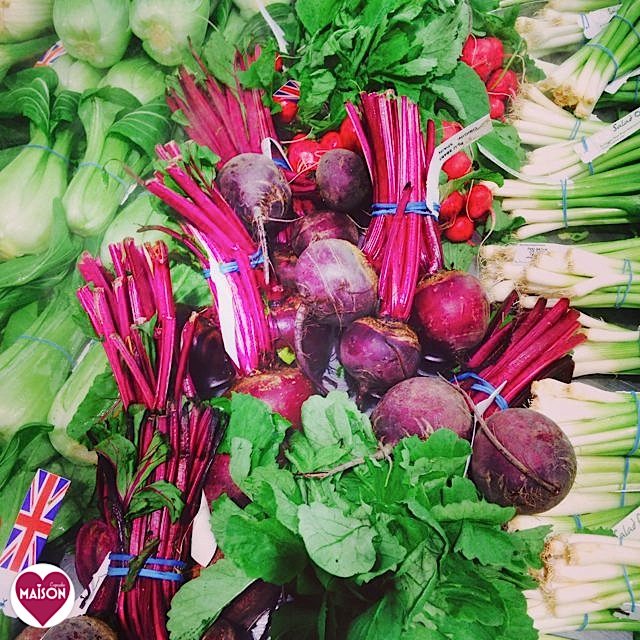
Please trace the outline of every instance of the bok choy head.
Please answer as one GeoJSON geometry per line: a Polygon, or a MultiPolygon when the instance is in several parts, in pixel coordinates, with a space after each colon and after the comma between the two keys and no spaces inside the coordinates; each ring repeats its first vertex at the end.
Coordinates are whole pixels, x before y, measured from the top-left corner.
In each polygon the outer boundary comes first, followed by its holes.
{"type": "Polygon", "coordinates": [[[24,255],[40,253],[48,247],[53,224],[53,201],[64,193],[68,182],[69,159],[73,138],[72,123],[76,119],[78,95],[67,91],[54,95],[57,84],[57,75],[50,69],[42,68],[21,74],[14,88],[0,95],[0,117],[26,118],[30,120],[30,141],[20,149],[16,157],[0,171],[0,261],[24,255]]]}
{"type": "Polygon", "coordinates": [[[53,29],[52,9],[54,0],[3,0],[0,4],[0,43],[11,43],[27,41],[53,29]]]}

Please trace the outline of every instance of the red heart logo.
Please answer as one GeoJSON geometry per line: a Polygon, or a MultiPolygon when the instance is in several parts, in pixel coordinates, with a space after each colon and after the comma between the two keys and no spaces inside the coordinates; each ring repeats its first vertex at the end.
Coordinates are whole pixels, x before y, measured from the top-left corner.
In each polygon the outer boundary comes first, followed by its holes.
{"type": "Polygon", "coordinates": [[[69,579],[63,572],[54,570],[41,578],[37,573],[29,571],[22,573],[16,580],[14,588],[18,602],[44,627],[49,620],[64,606],[71,592],[71,584],[69,579]]]}

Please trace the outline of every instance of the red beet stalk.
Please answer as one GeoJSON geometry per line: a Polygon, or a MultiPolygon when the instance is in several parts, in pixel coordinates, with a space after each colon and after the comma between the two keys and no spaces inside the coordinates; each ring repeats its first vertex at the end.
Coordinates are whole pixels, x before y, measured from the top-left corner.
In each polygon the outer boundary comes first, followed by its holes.
{"type": "Polygon", "coordinates": [[[117,383],[124,408],[128,409],[132,403],[143,405],[146,412],[136,433],[130,434],[138,449],[136,471],[123,494],[115,484],[116,472],[113,462],[101,457],[102,476],[99,480],[102,513],[107,524],[116,523],[118,534],[118,551],[145,560],[144,569],[165,572],[163,580],[137,574],[130,589],[124,589],[124,578],[120,578],[113,605],[120,625],[119,637],[136,640],[143,637],[168,638],[166,615],[172,598],[179,586],[182,569],[188,564],[190,555],[189,531],[198,508],[205,475],[212,462],[218,440],[216,415],[211,408],[198,406],[185,391],[187,384],[186,367],[195,318],[190,318],[179,336],[166,245],[160,242],[138,247],[129,240],[112,249],[115,275],[108,273],[97,260],[86,254],[81,259],[80,270],[87,283],[78,292],[79,299],[103,344],[117,383]],[[142,516],[132,516],[126,527],[127,512],[137,491],[159,481],[171,483],[179,490],[184,506],[174,523],[168,508],[162,507],[142,516]],[[154,322],[152,337],[145,334],[148,322],[154,322]]]}
{"type": "MultiPolygon", "coordinates": [[[[538,379],[569,354],[575,347],[587,338],[580,332],[579,313],[570,307],[568,299],[560,299],[553,307],[547,307],[547,300],[541,297],[531,310],[516,309],[516,296],[512,294],[498,310],[484,340],[466,362],[466,369],[488,383],[488,389],[495,388],[507,381],[499,395],[508,403],[523,397],[533,381],[538,379]]],[[[463,374],[459,381],[460,386],[467,391],[475,404],[488,397],[487,391],[472,388],[477,382],[471,379],[463,379],[463,374]]],[[[500,408],[495,402],[485,411],[485,418],[500,408]]]]}

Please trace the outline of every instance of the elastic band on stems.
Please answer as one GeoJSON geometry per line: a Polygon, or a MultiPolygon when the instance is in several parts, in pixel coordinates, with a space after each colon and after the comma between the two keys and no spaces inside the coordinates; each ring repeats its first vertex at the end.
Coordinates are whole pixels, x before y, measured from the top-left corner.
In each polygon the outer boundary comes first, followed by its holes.
{"type": "MultiPolygon", "coordinates": [[[[581,143],[583,148],[585,152],[588,151],[588,145],[585,137],[583,136],[581,139],[581,143]]],[[[590,160],[587,164],[590,176],[594,174],[594,169],[593,164],[590,160]]]]}
{"type": "MultiPolygon", "coordinates": [[[[476,381],[471,387],[471,389],[485,393],[490,395],[496,391],[496,387],[478,375],[472,372],[467,372],[454,376],[453,382],[468,379],[472,379],[476,381]]],[[[494,397],[494,401],[499,408],[499,409],[504,410],[509,408],[508,403],[502,395],[498,394],[494,397]]]]}
{"type": "Polygon", "coordinates": [[[576,526],[576,531],[582,531],[584,527],[580,516],[581,515],[575,514],[573,516],[576,526]]]}
{"type": "MultiPolygon", "coordinates": [[[[145,566],[136,574],[140,577],[145,577],[153,579],[177,582],[182,582],[184,579],[182,573],[177,572],[173,569],[183,570],[186,566],[185,562],[178,560],[150,557],[144,562],[145,566]],[[146,568],[146,565],[154,565],[162,567],[169,567],[169,570],[152,569],[146,568]]],[[[135,557],[129,554],[116,554],[112,553],[110,556],[110,564],[107,575],[115,577],[124,577],[128,575],[129,571],[129,562],[135,557]],[[112,566],[112,562],[123,563],[126,566],[112,566]]]]}
{"type": "Polygon", "coordinates": [[[76,363],[69,351],[60,345],[54,342],[44,338],[22,334],[17,337],[16,340],[27,340],[40,343],[45,344],[55,349],[61,353],[70,364],[73,369],[76,363]]]}
{"type": "MultiPolygon", "coordinates": [[[[224,262],[217,265],[221,273],[224,274],[241,271],[237,261],[231,261],[229,262],[224,262]]],[[[252,268],[255,268],[264,263],[264,256],[262,250],[259,248],[258,250],[249,256],[249,263],[252,268]]],[[[203,272],[203,276],[207,279],[211,277],[211,270],[206,268],[203,272]]]]}
{"type": "Polygon", "coordinates": [[[612,19],[617,19],[623,21],[635,35],[640,41],[640,32],[636,29],[634,24],[627,18],[616,13],[612,17],[612,19]]]}
{"type": "Polygon", "coordinates": [[[70,159],[65,156],[54,149],[48,146],[34,143],[29,143],[25,145],[24,144],[24,148],[29,148],[40,149],[46,151],[55,156],[63,160],[66,164],[70,164],[70,159]]]}
{"type": "MultiPolygon", "coordinates": [[[[371,216],[388,215],[394,215],[397,211],[397,203],[374,203],[371,207],[371,216]]],[[[414,213],[422,215],[429,215],[433,217],[437,217],[436,213],[430,211],[424,201],[413,201],[408,203],[405,208],[405,213],[414,213]]]]}
{"type": "Polygon", "coordinates": [[[85,167],[90,167],[95,168],[103,172],[111,178],[126,188],[130,187],[130,183],[126,181],[120,177],[114,174],[107,169],[102,165],[98,163],[90,161],[85,161],[78,164],[78,168],[85,167]]]}
{"type": "Polygon", "coordinates": [[[623,306],[631,288],[633,281],[633,272],[630,259],[624,259],[622,272],[623,274],[628,273],[628,280],[626,284],[619,286],[616,293],[616,297],[615,308],[617,309],[623,306]],[[620,290],[624,287],[623,291],[620,290]]]}
{"type": "Polygon", "coordinates": [[[569,136],[569,140],[575,140],[580,129],[582,124],[582,120],[576,118],[569,136]]]}
{"type": "Polygon", "coordinates": [[[578,629],[576,630],[579,631],[583,631],[587,628],[589,621],[589,617],[587,613],[585,613],[583,617],[583,619],[582,623],[578,629]]]}
{"type": "Polygon", "coordinates": [[[626,566],[623,566],[623,573],[628,593],[629,593],[631,607],[630,608],[630,612],[635,612],[636,608],[636,602],[633,587],[629,578],[626,566]]]}
{"type": "Polygon", "coordinates": [[[563,178],[560,182],[561,190],[562,209],[563,219],[563,225],[566,229],[568,226],[568,207],[567,188],[568,182],[567,178],[563,178]]]}
{"type": "Polygon", "coordinates": [[[610,80],[616,80],[619,68],[619,64],[611,50],[605,46],[599,43],[588,42],[584,46],[592,47],[597,48],[605,53],[611,60],[614,63],[615,69],[613,76],[610,80]]]}

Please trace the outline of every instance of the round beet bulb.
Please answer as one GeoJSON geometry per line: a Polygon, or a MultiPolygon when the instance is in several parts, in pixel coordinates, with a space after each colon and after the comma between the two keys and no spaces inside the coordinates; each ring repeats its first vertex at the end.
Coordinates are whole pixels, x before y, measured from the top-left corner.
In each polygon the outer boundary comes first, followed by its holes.
{"type": "Polygon", "coordinates": [[[360,249],[346,240],[331,238],[317,241],[308,246],[298,259],[296,267],[296,279],[298,290],[314,317],[323,322],[339,326],[344,326],[359,317],[373,314],[377,303],[378,276],[360,249]]]}
{"type": "Polygon", "coordinates": [[[490,316],[490,306],[488,298],[478,278],[466,272],[453,270],[440,272],[422,280],[417,286],[413,308],[423,334],[428,350],[444,351],[449,354],[474,347],[481,341],[486,332],[490,316]]]}
{"type": "Polygon", "coordinates": [[[420,343],[414,331],[404,323],[369,317],[365,317],[356,320],[349,325],[342,334],[339,345],[339,359],[345,369],[355,380],[358,386],[358,395],[362,397],[369,393],[383,392],[402,380],[416,375],[421,357],[420,343]]]}
{"type": "Polygon", "coordinates": [[[316,182],[319,195],[330,209],[347,213],[366,206],[371,196],[371,182],[367,168],[362,158],[356,153],[348,149],[338,148],[325,152],[321,157],[316,170],[316,182]]]}
{"type": "Polygon", "coordinates": [[[572,487],[575,478],[577,466],[575,453],[570,441],[557,424],[545,415],[527,408],[510,408],[492,414],[486,421],[487,434],[484,428],[478,429],[474,439],[470,470],[470,477],[487,500],[503,506],[513,506],[518,514],[532,514],[544,512],[559,504],[572,487]]]}
{"type": "Polygon", "coordinates": [[[240,378],[232,387],[231,391],[251,395],[263,401],[275,412],[279,414],[290,422],[293,428],[297,429],[301,428],[301,408],[304,401],[315,392],[314,384],[296,367],[284,368],[274,369],[240,378]]]}
{"type": "Polygon", "coordinates": [[[371,414],[371,424],[377,436],[383,443],[394,444],[404,437],[412,435],[425,439],[436,429],[445,428],[453,430],[462,438],[470,439],[472,432],[472,414],[463,395],[454,386],[439,378],[433,376],[409,378],[397,384],[387,391],[371,414]]]}
{"type": "Polygon", "coordinates": [[[321,210],[304,215],[292,224],[290,245],[296,255],[300,255],[313,241],[329,238],[339,238],[357,245],[359,237],[359,231],[354,221],[344,213],[328,210],[321,210]]]}

